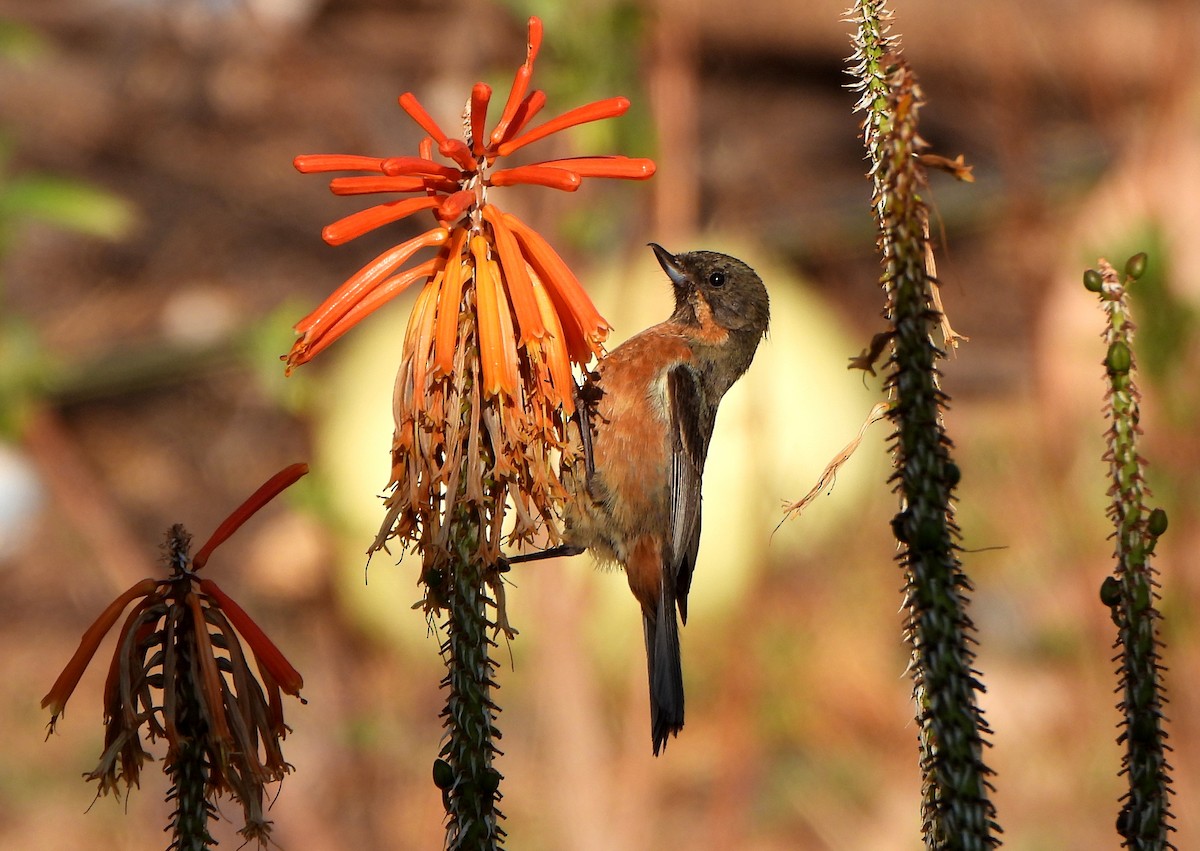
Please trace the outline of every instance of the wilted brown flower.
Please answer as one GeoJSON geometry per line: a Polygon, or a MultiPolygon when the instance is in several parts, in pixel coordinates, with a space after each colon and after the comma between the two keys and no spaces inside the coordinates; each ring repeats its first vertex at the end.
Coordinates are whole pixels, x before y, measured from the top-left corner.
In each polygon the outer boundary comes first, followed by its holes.
{"type": "MultiPolygon", "coordinates": [[[[427,133],[417,156],[383,157],[308,154],[294,160],[300,172],[361,171],[368,175],[334,178],[329,186],[336,194],[419,193],[415,197],[374,206],[327,226],[322,236],[335,246],[377,227],[423,211],[433,212],[437,226],[379,255],[295,326],[300,335],[287,359],[289,370],[311,359],[361,319],[416,281],[425,281],[408,322],[394,398],[395,432],[387,516],[370,551],[382,550],[391,539],[418,546],[430,564],[449,551],[449,516],[460,498],[484,517],[475,552],[487,565],[497,562],[507,504],[513,517],[509,541],[529,543],[541,529],[556,544],[558,507],[565,494],[556,474],[556,457],[573,451],[566,442],[566,423],[575,411],[573,370],[600,355],[609,327],[563,260],[538,232],[488,201],[491,188],[529,183],[574,192],[586,178],[648,179],[655,171],[652,160],[605,156],[559,159],[510,168],[497,168],[498,161],[530,143],[578,124],[621,115],[630,107],[627,98],[615,97],[576,108],[530,129],[525,129],[546,103],[543,91],[528,91],[542,32],[540,19],[530,18],[526,61],[519,67],[500,118],[490,135],[484,129],[492,89],[481,82],[473,87],[463,119],[464,140],[450,139],[410,92],[399,97],[400,105],[427,133]],[[435,258],[397,272],[417,251],[435,247],[435,258]],[[447,162],[432,160],[434,148],[447,162]]],[[[426,599],[428,608],[440,607],[432,589],[426,599]]]]}
{"type": "Polygon", "coordinates": [[[180,524],[169,529],[165,546],[170,574],[165,580],[143,579],[113,601],[85,633],[79,647],[40,705],[51,710],[51,733],[101,641],[131,602],[137,601],[121,627],[104,691],[105,748],[98,766],[85,778],[98,781],[101,795],[139,785],[141,767],[149,757],[141,737],[167,739],[164,770],[173,780],[168,799],[175,802],[173,847],[191,847],[190,838],[209,843],[206,822],[216,814],[212,799],[225,793],[233,796],[244,809],[243,836],[265,843],[271,826],[263,814],[264,785],[280,780],[290,769],[279,746],[289,729],[284,722],[281,692],[298,697],[303,679],[261,629],[214,581],[197,575],[215,549],[261,507],[308,471],[305,464],[293,464],[270,479],[220,525],[194,558],[189,558],[191,537],[180,524]],[[249,646],[259,675],[251,671],[241,642],[249,646]]]}

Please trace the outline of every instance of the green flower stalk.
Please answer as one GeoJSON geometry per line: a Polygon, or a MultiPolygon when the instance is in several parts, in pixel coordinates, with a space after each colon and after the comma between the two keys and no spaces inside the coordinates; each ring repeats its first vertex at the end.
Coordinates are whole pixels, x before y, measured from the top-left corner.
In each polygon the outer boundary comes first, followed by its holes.
{"type": "Polygon", "coordinates": [[[919,728],[923,831],[926,848],[980,851],[998,845],[994,808],[989,798],[991,772],[981,757],[989,730],[976,700],[982,688],[971,647],[974,626],[966,611],[971,584],[957,557],[959,532],[951,508],[960,472],[949,456],[952,445],[941,419],[948,397],[940,390],[937,363],[944,355],[932,338],[939,324],[948,343],[955,343],[940,309],[932,267],[927,208],[921,194],[926,184],[917,119],[923,98],[913,73],[899,54],[899,43],[887,35],[892,16],[880,0],[861,0],[849,18],[857,27],[853,71],[861,97],[856,108],[866,113],[862,128],[874,185],[873,208],[878,226],[890,343],[886,383],[893,402],[888,415],[895,427],[890,443],[896,468],[891,480],[903,506],[891,524],[900,545],[899,560],[905,571],[906,636],[913,648],[912,670],[919,728]]]}
{"type": "Polygon", "coordinates": [[[1084,277],[1085,287],[1098,294],[1107,319],[1103,337],[1107,350],[1104,362],[1108,380],[1104,413],[1110,421],[1104,458],[1109,466],[1111,504],[1107,512],[1114,525],[1116,571],[1101,585],[1101,601],[1110,608],[1118,633],[1122,728],[1118,741],[1125,746],[1122,767],[1129,784],[1116,825],[1123,847],[1151,851],[1174,848],[1167,836],[1173,829],[1169,801],[1171,793],[1163,708],[1167,701],[1161,675],[1161,648],[1157,625],[1161,617],[1154,604],[1159,598],[1156,572],[1149,561],[1159,537],[1167,529],[1167,516],[1160,507],[1149,511],[1144,502],[1151,493],[1145,484],[1144,460],[1138,453],[1140,395],[1135,381],[1136,367],[1132,344],[1135,329],[1128,301],[1128,288],[1143,273],[1147,255],[1137,254],[1127,262],[1123,279],[1105,259],[1099,261],[1099,270],[1088,270],[1084,277]]]}
{"type": "Polygon", "coordinates": [[[447,816],[448,847],[468,849],[500,848],[506,832],[497,823],[504,817],[497,805],[502,797],[498,787],[502,776],[492,763],[500,753],[493,742],[501,736],[494,722],[501,709],[493,700],[495,663],[490,652],[496,645],[492,637],[497,628],[491,609],[497,606],[488,589],[495,581],[495,571],[483,570],[472,557],[481,520],[468,508],[460,507],[451,527],[455,550],[450,563],[437,581],[444,590],[443,600],[450,613],[445,627],[446,637],[441,649],[448,670],[443,682],[448,697],[442,716],[446,734],[439,757],[434,766],[434,781],[442,790],[447,816]]]}

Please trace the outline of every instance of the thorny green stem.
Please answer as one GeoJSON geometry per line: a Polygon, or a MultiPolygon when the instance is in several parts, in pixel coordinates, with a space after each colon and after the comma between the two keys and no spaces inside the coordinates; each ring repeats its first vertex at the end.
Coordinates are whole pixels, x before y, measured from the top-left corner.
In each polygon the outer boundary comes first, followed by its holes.
{"type": "Polygon", "coordinates": [[[1144,502],[1150,492],[1144,483],[1144,459],[1138,455],[1140,393],[1134,380],[1136,367],[1132,346],[1134,326],[1127,301],[1127,286],[1134,276],[1122,281],[1110,263],[1100,261],[1100,295],[1107,318],[1104,340],[1107,346],[1105,364],[1108,377],[1105,412],[1111,420],[1104,459],[1109,463],[1112,501],[1107,513],[1114,524],[1116,571],[1102,586],[1101,599],[1109,605],[1118,630],[1118,654],[1123,729],[1118,741],[1124,744],[1123,771],[1129,781],[1116,826],[1124,847],[1152,851],[1175,847],[1168,841],[1172,816],[1169,808],[1170,780],[1163,712],[1166,701],[1162,680],[1157,622],[1161,617],[1155,606],[1158,585],[1149,558],[1167,522],[1163,511],[1147,512],[1144,502]]]}
{"type": "Polygon", "coordinates": [[[923,830],[926,848],[983,851],[999,844],[983,749],[989,730],[976,700],[983,687],[973,666],[973,623],[965,611],[971,585],[957,557],[958,530],[952,515],[953,492],[960,473],[950,457],[951,442],[941,421],[947,398],[939,388],[937,361],[943,354],[931,337],[941,318],[932,293],[936,283],[927,269],[928,211],[920,194],[926,182],[916,156],[923,144],[916,131],[921,94],[912,71],[899,55],[899,45],[887,35],[891,17],[882,0],[859,0],[849,19],[858,26],[853,69],[861,95],[858,108],[866,113],[863,126],[874,185],[873,206],[879,228],[887,307],[884,315],[893,324],[887,383],[893,402],[889,415],[896,427],[890,442],[897,469],[891,479],[903,506],[893,522],[905,575],[906,634],[913,647],[913,675],[921,757],[923,830]]]}
{"type": "Polygon", "coordinates": [[[491,699],[491,690],[498,687],[493,678],[495,665],[489,652],[497,645],[491,636],[496,631],[488,610],[494,604],[488,593],[487,566],[478,561],[478,538],[484,525],[479,510],[460,501],[455,509],[450,536],[452,543],[451,562],[445,574],[446,639],[441,648],[448,670],[442,684],[447,691],[446,705],[442,713],[446,734],[434,780],[443,787],[443,799],[447,813],[447,847],[453,851],[488,851],[501,847],[505,833],[498,825],[501,775],[491,764],[499,752],[493,742],[500,734],[494,723],[500,707],[491,699]],[[438,779],[443,763],[449,770],[438,779]]]}
{"type": "MultiPolygon", "coordinates": [[[[189,687],[200,680],[191,611],[185,610],[175,627],[175,644],[180,674],[170,683],[164,683],[165,688],[174,688],[177,705],[175,720],[179,744],[168,756],[163,769],[172,782],[166,798],[176,804],[172,815],[172,840],[168,851],[203,851],[218,844],[208,831],[208,821],[216,818],[216,810],[209,800],[210,767],[204,743],[209,740],[207,726],[194,689],[189,687]]],[[[171,552],[172,561],[187,560],[186,549],[183,553],[171,552]]]]}

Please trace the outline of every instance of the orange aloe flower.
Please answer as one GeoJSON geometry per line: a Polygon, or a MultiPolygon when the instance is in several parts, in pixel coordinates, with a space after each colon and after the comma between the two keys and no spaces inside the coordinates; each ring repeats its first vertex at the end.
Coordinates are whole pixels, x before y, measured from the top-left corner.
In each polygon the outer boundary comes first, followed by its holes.
{"type": "MultiPolygon", "coordinates": [[[[286,359],[289,371],[315,357],[354,324],[416,282],[423,282],[405,336],[394,401],[395,432],[386,519],[370,551],[381,550],[392,539],[417,546],[428,559],[449,550],[448,518],[462,494],[470,509],[482,515],[476,556],[493,565],[500,555],[500,531],[509,505],[513,521],[508,541],[521,546],[542,531],[556,544],[563,490],[556,473],[556,458],[574,453],[565,432],[575,408],[575,370],[601,355],[609,327],[564,261],[536,230],[492,204],[492,189],[525,184],[575,192],[585,180],[596,178],[647,179],[655,172],[652,160],[619,156],[586,156],[499,168],[501,159],[552,134],[588,122],[620,116],[630,107],[627,98],[615,97],[578,107],[537,125],[533,122],[547,101],[544,92],[529,88],[542,37],[541,20],[529,18],[527,52],[493,130],[485,131],[492,90],[482,82],[473,87],[462,118],[463,140],[451,138],[410,92],[399,96],[400,106],[427,134],[415,156],[375,157],[336,154],[300,155],[293,162],[300,172],[360,172],[331,179],[330,189],[338,195],[397,193],[413,196],[377,204],[325,227],[322,237],[333,246],[409,216],[431,213],[435,226],[374,258],[294,327],[300,335],[286,359]],[[429,248],[434,258],[406,267],[410,258],[429,248]]],[[[426,606],[437,609],[437,601],[427,594],[426,606]]]]}
{"type": "Polygon", "coordinates": [[[265,845],[271,828],[263,809],[265,784],[281,780],[291,767],[283,759],[279,741],[290,731],[284,722],[281,692],[299,697],[303,679],[256,623],[212,580],[197,576],[215,549],[260,508],[307,472],[306,464],[293,464],[272,477],[226,519],[194,557],[189,557],[190,535],[178,524],[169,529],[165,546],[169,575],[165,580],[143,579],[115,599],[86,631],[77,650],[40,704],[51,711],[50,732],[54,731],[68,701],[101,642],[130,604],[136,602],[121,627],[104,691],[105,748],[98,766],[85,777],[98,781],[102,795],[139,785],[141,765],[151,756],[143,747],[142,732],[151,740],[166,738],[168,748],[163,768],[173,781],[168,798],[176,802],[175,847],[184,847],[183,830],[207,831],[204,825],[217,811],[209,798],[230,793],[243,808],[246,822],[240,833],[265,845]],[[257,679],[248,665],[242,642],[249,647],[259,673],[257,679]]]}

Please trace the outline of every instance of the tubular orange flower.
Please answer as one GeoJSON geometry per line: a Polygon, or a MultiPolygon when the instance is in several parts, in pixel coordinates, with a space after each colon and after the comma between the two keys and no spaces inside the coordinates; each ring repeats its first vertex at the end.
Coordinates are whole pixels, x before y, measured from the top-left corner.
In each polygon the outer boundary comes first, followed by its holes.
{"type": "Polygon", "coordinates": [[[655,170],[653,161],[643,158],[631,158],[620,156],[606,157],[576,157],[541,162],[542,167],[565,169],[582,177],[614,178],[640,180],[652,177],[655,170]]]}
{"type": "Polygon", "coordinates": [[[426,178],[419,176],[385,176],[381,177],[371,176],[355,177],[334,178],[330,183],[330,189],[334,194],[341,195],[372,194],[386,192],[409,192],[422,191],[425,187],[426,178]]]}
{"type": "Polygon", "coordinates": [[[524,260],[519,251],[515,239],[503,221],[501,212],[491,204],[484,204],[482,210],[483,219],[491,226],[491,244],[495,246],[500,261],[504,279],[517,321],[522,346],[531,340],[541,339],[545,333],[524,260]]]}
{"type": "Polygon", "coordinates": [[[438,207],[436,214],[439,221],[450,223],[456,221],[475,202],[475,193],[470,190],[460,190],[445,198],[438,207]]]}
{"type": "MultiPolygon", "coordinates": [[[[416,321],[412,324],[414,347],[416,351],[428,351],[433,338],[436,316],[438,298],[444,278],[444,274],[429,280],[422,291],[414,308],[413,315],[416,321]]],[[[435,395],[432,400],[426,392],[429,363],[428,359],[416,359],[413,363],[413,373],[414,399],[417,410],[424,411],[428,402],[437,400],[435,395]]]]}
{"type": "Polygon", "coordinates": [[[528,23],[527,54],[525,61],[518,69],[501,117],[490,138],[491,146],[494,147],[509,137],[509,128],[525,95],[532,77],[534,62],[539,51],[543,33],[541,19],[532,16],[528,23]]]}
{"type": "Polygon", "coordinates": [[[389,157],[382,162],[382,171],[389,176],[412,175],[424,177],[439,177],[454,181],[458,180],[462,176],[459,171],[451,167],[442,165],[425,156],[415,157],[389,157]]]}
{"type": "Polygon", "coordinates": [[[546,357],[553,389],[568,416],[574,413],[573,383],[569,354],[565,344],[565,337],[557,311],[545,286],[530,266],[528,271],[539,311],[547,329],[548,343],[546,350],[546,357]]]}
{"type": "Polygon", "coordinates": [[[70,697],[104,637],[110,630],[130,602],[140,597],[144,597],[154,592],[158,583],[152,579],[144,579],[137,583],[113,601],[87,630],[81,639],[79,647],[50,690],[41,700],[41,707],[51,709],[50,728],[52,732],[57,719],[61,716],[70,697]]]}
{"type": "Polygon", "coordinates": [[[215,549],[226,540],[252,516],[281,492],[307,474],[309,469],[307,464],[297,463],[288,466],[270,478],[228,516],[218,527],[193,558],[193,568],[197,570],[204,566],[215,549]]]}
{"type": "Polygon", "coordinates": [[[436,376],[447,376],[452,370],[458,333],[464,273],[464,261],[462,253],[468,232],[461,228],[456,230],[449,251],[449,259],[445,269],[444,294],[440,302],[436,323],[433,369],[436,376]]]}
{"type": "MultiPolygon", "coordinates": [[[[358,195],[378,192],[421,193],[418,197],[376,205],[348,216],[324,228],[323,238],[336,246],[376,228],[430,209],[445,228],[463,227],[473,235],[481,232],[479,215],[487,204],[487,189],[528,183],[573,192],[589,178],[646,179],[655,172],[651,159],[601,156],[560,159],[509,168],[495,168],[497,161],[523,147],[578,124],[619,116],[630,107],[627,98],[617,96],[573,109],[529,130],[524,129],[546,103],[544,91],[528,91],[542,39],[541,20],[530,18],[525,62],[519,67],[501,115],[490,135],[483,131],[493,91],[483,82],[473,86],[464,122],[468,134],[465,140],[450,138],[410,91],[400,96],[399,104],[428,135],[417,156],[374,157],[336,154],[301,155],[293,161],[301,173],[340,171],[370,172],[365,176],[333,178],[329,188],[338,195],[358,195]],[[435,151],[450,163],[434,161],[435,151]]],[[[572,339],[569,350],[572,363],[582,366],[601,353],[608,326],[598,316],[585,291],[559,260],[539,262],[533,254],[547,255],[544,239],[534,248],[526,237],[512,246],[498,246],[502,285],[513,303],[523,346],[532,338],[521,324],[532,317],[523,268],[527,260],[541,274],[557,308],[567,304],[589,318],[587,327],[576,332],[572,320],[563,323],[572,339]]],[[[317,310],[296,326],[302,335],[287,358],[290,368],[312,358],[312,341],[342,319],[346,312],[317,310]]],[[[350,279],[337,293],[345,295],[352,281],[374,280],[379,265],[388,261],[392,270],[412,255],[385,254],[350,279]]],[[[438,270],[450,266],[451,246],[431,241],[417,247],[440,246],[438,270]]],[[[444,351],[437,360],[445,372],[448,360],[444,351]]],[[[470,269],[462,283],[469,291],[472,281],[470,269]]],[[[451,327],[444,314],[438,327],[451,327]]],[[[483,232],[491,243],[492,233],[483,232]]]]}
{"type": "Polygon", "coordinates": [[[437,208],[441,200],[435,196],[408,199],[377,205],[346,217],[325,227],[321,235],[327,243],[335,246],[340,245],[379,227],[399,220],[422,210],[437,208]]]}
{"type": "Polygon", "coordinates": [[[481,355],[484,393],[489,396],[505,396],[510,399],[515,398],[517,390],[517,365],[515,359],[508,359],[509,352],[515,352],[513,322],[509,306],[500,289],[499,270],[494,261],[486,260],[479,261],[477,253],[476,285],[479,315],[479,343],[481,355]]]}
{"type": "Polygon", "coordinates": [[[597,311],[568,266],[540,234],[511,214],[504,214],[504,221],[521,244],[525,256],[538,273],[548,289],[560,316],[570,320],[566,330],[573,360],[578,362],[606,338],[609,326],[597,311]]]}
{"type": "Polygon", "coordinates": [[[472,90],[469,115],[470,129],[472,140],[472,151],[476,157],[483,155],[485,150],[483,140],[485,129],[486,115],[492,92],[491,87],[482,82],[477,82],[472,90]]]}
{"type": "Polygon", "coordinates": [[[448,140],[446,135],[428,113],[412,93],[406,92],[399,97],[399,104],[429,135],[436,143],[441,144],[448,140]]]}
{"type": "Polygon", "coordinates": [[[356,155],[319,154],[315,155],[300,155],[294,158],[293,163],[294,167],[302,173],[315,173],[352,170],[382,172],[383,158],[378,158],[356,155]]]}
{"type": "Polygon", "coordinates": [[[315,337],[294,354],[292,366],[300,365],[310,360],[334,342],[366,316],[408,288],[411,284],[436,272],[441,261],[439,257],[387,278],[372,287],[360,297],[346,313],[324,329],[320,336],[315,337]]]}
{"type": "Polygon", "coordinates": [[[478,163],[471,153],[470,149],[466,143],[456,139],[449,139],[444,142],[440,143],[438,147],[439,153],[455,161],[465,172],[472,173],[478,170],[478,163]]]}
{"type": "MultiPolygon", "coordinates": [[[[427,281],[408,320],[394,400],[396,427],[386,519],[370,551],[382,549],[392,539],[420,548],[429,563],[447,554],[447,520],[462,492],[495,508],[481,521],[477,555],[488,564],[497,563],[507,505],[513,509],[508,541],[521,546],[543,533],[556,542],[561,493],[554,458],[568,448],[567,421],[574,413],[574,369],[584,369],[602,353],[609,327],[573,273],[544,238],[497,207],[489,193],[524,183],[572,192],[591,179],[646,179],[655,172],[652,160],[619,156],[587,156],[503,167],[499,163],[510,154],[569,127],[625,114],[630,100],[617,96],[579,107],[534,125],[546,102],[546,93],[531,86],[542,37],[542,23],[530,18],[526,50],[494,127],[485,132],[494,91],[483,82],[473,85],[460,122],[465,137],[451,138],[411,91],[400,95],[399,105],[427,134],[414,155],[377,158],[329,154],[296,157],[295,167],[303,173],[345,171],[359,174],[333,177],[329,187],[340,196],[392,191],[413,196],[353,213],[324,229],[325,240],[339,244],[377,227],[429,210],[439,227],[385,252],[345,282],[325,303],[295,326],[300,335],[286,359],[289,370],[307,362],[368,313],[395,282],[427,281]],[[433,261],[406,263],[426,246],[437,251],[433,261]],[[458,480],[478,473],[489,478],[486,486],[458,480]]],[[[430,591],[425,602],[430,610],[439,608],[437,595],[430,591]]]]}
{"type": "Polygon", "coordinates": [[[505,133],[502,141],[506,141],[522,131],[527,124],[540,112],[547,102],[546,93],[540,90],[535,90],[527,95],[522,101],[512,119],[511,125],[505,133]]]}
{"type": "Polygon", "coordinates": [[[448,233],[444,228],[435,228],[385,252],[349,279],[315,310],[295,325],[295,330],[303,335],[297,346],[303,345],[310,330],[319,325],[325,326],[335,323],[347,313],[353,305],[397,267],[401,265],[422,248],[443,243],[448,233]]]}
{"type": "Polygon", "coordinates": [[[550,120],[516,139],[501,144],[497,149],[497,156],[508,156],[520,148],[560,131],[581,124],[622,115],[629,109],[630,101],[622,96],[579,107],[550,120]]]}
{"type": "Polygon", "coordinates": [[[189,612],[200,676],[199,687],[193,691],[210,733],[217,738],[217,747],[222,748],[233,746],[233,738],[224,705],[223,684],[212,640],[201,604],[201,598],[190,589],[184,596],[183,602],[189,612]]]}
{"type": "Polygon", "coordinates": [[[303,684],[303,678],[266,634],[235,600],[230,597],[214,582],[206,578],[199,581],[199,589],[214,600],[249,645],[257,661],[266,668],[274,680],[284,692],[298,697],[303,684]]]}
{"type": "Polygon", "coordinates": [[[522,184],[533,184],[566,191],[576,191],[581,184],[581,178],[579,174],[565,169],[549,167],[542,165],[531,165],[496,171],[490,176],[489,185],[498,187],[522,184]]]}

